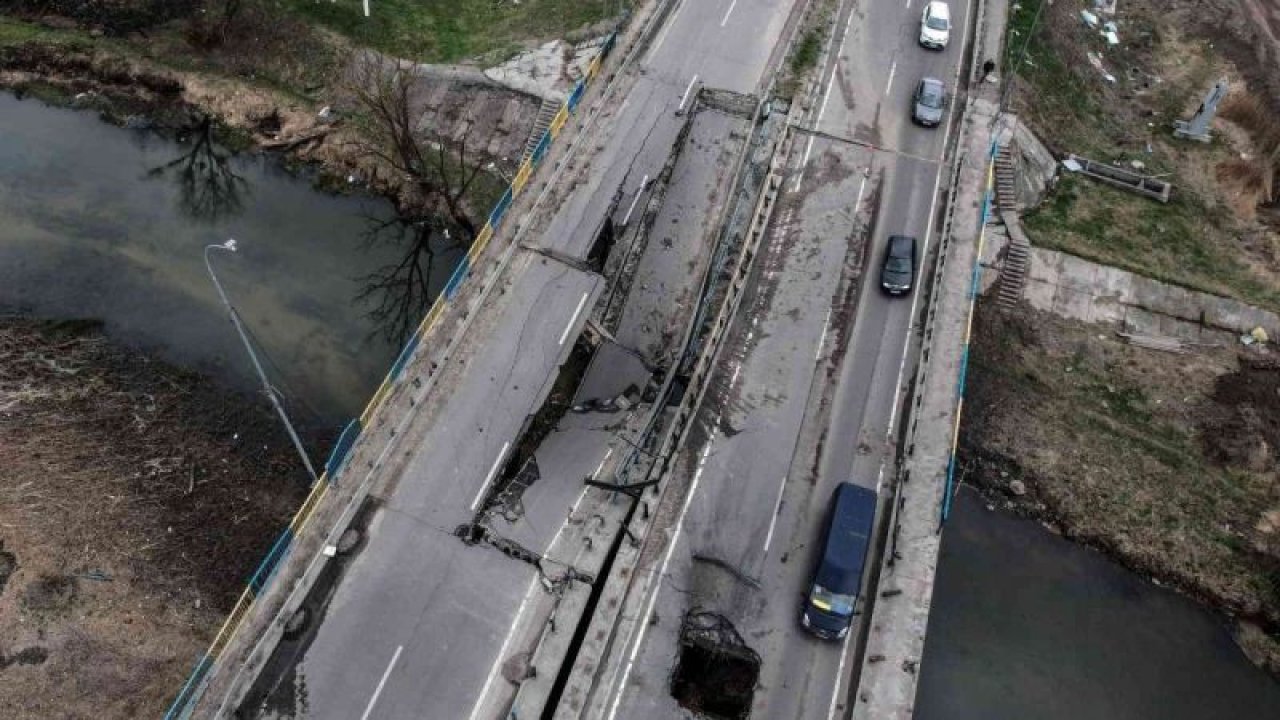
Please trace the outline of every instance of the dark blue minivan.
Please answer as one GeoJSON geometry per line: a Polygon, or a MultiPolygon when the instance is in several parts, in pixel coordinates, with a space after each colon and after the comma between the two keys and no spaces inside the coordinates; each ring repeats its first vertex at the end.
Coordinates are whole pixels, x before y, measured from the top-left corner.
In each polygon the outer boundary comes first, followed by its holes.
{"type": "Polygon", "coordinates": [[[876,491],[842,482],[835,490],[823,540],[822,552],[812,585],[808,593],[801,619],[802,626],[820,638],[834,640],[844,638],[848,633],[861,583],[879,496],[876,491]]]}

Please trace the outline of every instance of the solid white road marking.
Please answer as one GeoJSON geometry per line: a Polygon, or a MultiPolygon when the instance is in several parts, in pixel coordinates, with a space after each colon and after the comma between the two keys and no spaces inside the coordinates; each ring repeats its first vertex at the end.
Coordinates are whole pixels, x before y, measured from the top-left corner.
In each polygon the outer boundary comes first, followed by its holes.
{"type": "Polygon", "coordinates": [[[484,482],[470,506],[473,513],[481,500],[486,490],[496,474],[503,459],[510,446],[510,441],[504,443],[503,447],[495,459],[491,468],[486,477],[484,482]]]}
{"type": "Polygon", "coordinates": [[[720,24],[721,28],[725,26],[731,14],[736,6],[737,0],[732,0],[732,1],[723,18],[720,24]]]}
{"type": "Polygon", "coordinates": [[[573,314],[568,323],[565,327],[559,339],[559,345],[563,345],[581,312],[589,295],[589,290],[584,292],[573,314]]]}
{"type": "Polygon", "coordinates": [[[649,176],[645,174],[640,183],[635,196],[621,224],[626,227],[640,199],[644,192],[647,185],[649,176]]]}
{"type": "Polygon", "coordinates": [[[535,574],[531,580],[521,603],[497,656],[492,664],[486,680],[469,716],[470,720],[476,720],[483,704],[485,698],[497,675],[500,666],[507,656],[510,644],[526,610],[541,580],[541,575],[535,574]]]}
{"type": "Polygon", "coordinates": [[[691,91],[697,81],[698,77],[696,73],[690,80],[688,85],[682,96],[678,109],[679,110],[683,110],[686,102],[691,91]]]}
{"type": "Polygon", "coordinates": [[[398,646],[392,657],[381,678],[361,717],[361,720],[367,720],[371,713],[380,695],[384,688],[385,684],[403,649],[403,646],[398,646]]]}
{"type": "Polygon", "coordinates": [[[837,702],[845,665],[847,660],[850,640],[853,636],[853,632],[851,630],[846,636],[841,650],[840,659],[837,670],[835,687],[832,694],[827,717],[828,720],[833,720],[836,713],[837,702]]]}
{"type": "Polygon", "coordinates": [[[780,512],[780,507],[787,478],[784,476],[780,484],[777,497],[764,544],[763,554],[767,555],[775,529],[776,522],[780,512]]]}
{"type": "Polygon", "coordinates": [[[639,631],[629,657],[608,716],[608,720],[614,720],[620,705],[631,672],[649,624],[646,618],[650,618],[660,590],[661,579],[665,575],[675,547],[682,531],[682,526],[702,473],[703,467],[714,439],[714,434],[704,450],[687,495],[684,502],[673,534],[661,565],[656,575],[651,575],[651,579],[658,578],[658,584],[651,589],[652,594],[639,620],[639,631]]]}
{"type": "Polygon", "coordinates": [[[885,89],[885,94],[886,98],[889,95],[892,84],[896,70],[896,60],[894,60],[891,65],[885,89]]]}

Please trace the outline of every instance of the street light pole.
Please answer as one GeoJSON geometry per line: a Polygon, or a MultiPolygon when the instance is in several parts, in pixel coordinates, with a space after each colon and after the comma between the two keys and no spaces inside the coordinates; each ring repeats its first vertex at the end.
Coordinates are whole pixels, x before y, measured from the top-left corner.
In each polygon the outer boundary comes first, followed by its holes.
{"type": "Polygon", "coordinates": [[[231,304],[213,269],[209,254],[210,250],[224,250],[236,253],[236,240],[230,239],[224,243],[207,245],[204,250],[204,259],[208,272],[237,332],[241,339],[267,395],[284,425],[313,483],[317,481],[318,477],[308,456],[274,389],[270,384],[262,366],[252,346],[236,310],[231,304]]]}

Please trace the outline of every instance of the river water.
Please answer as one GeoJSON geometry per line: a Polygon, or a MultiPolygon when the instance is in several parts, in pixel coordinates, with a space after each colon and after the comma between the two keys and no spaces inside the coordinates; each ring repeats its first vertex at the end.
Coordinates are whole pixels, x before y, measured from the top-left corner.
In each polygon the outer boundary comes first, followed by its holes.
{"type": "MultiPolygon", "coordinates": [[[[308,180],[289,173],[272,157],[243,155],[226,158],[198,132],[182,144],[143,130],[126,130],[106,124],[90,112],[56,108],[0,92],[0,309],[53,318],[97,318],[113,338],[152,352],[176,364],[201,370],[243,390],[259,387],[245,352],[218,299],[201,254],[206,245],[236,238],[238,253],[212,252],[215,271],[257,342],[273,384],[286,394],[296,421],[330,429],[359,413],[397,353],[368,316],[373,304],[356,300],[371,273],[404,257],[403,244],[387,241],[367,245],[363,236],[373,220],[392,217],[390,203],[370,197],[328,195],[314,190],[308,180]]],[[[449,268],[443,257],[432,275],[443,281],[449,268]]]]}
{"type": "Polygon", "coordinates": [[[988,511],[977,493],[963,491],[945,530],[915,713],[920,720],[1060,720],[1165,720],[1246,719],[1275,720],[1280,718],[1280,684],[1247,661],[1220,618],[1178,594],[1152,584],[1100,554],[1050,532],[1037,523],[1000,511],[988,511]]]}

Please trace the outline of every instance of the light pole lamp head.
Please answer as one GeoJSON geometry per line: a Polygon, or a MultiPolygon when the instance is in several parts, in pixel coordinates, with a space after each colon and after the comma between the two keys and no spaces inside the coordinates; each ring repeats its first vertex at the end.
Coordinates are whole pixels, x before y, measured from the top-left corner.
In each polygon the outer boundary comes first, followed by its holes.
{"type": "Polygon", "coordinates": [[[222,247],[232,252],[236,252],[237,248],[237,241],[233,238],[229,238],[226,242],[222,244],[222,247]]]}

